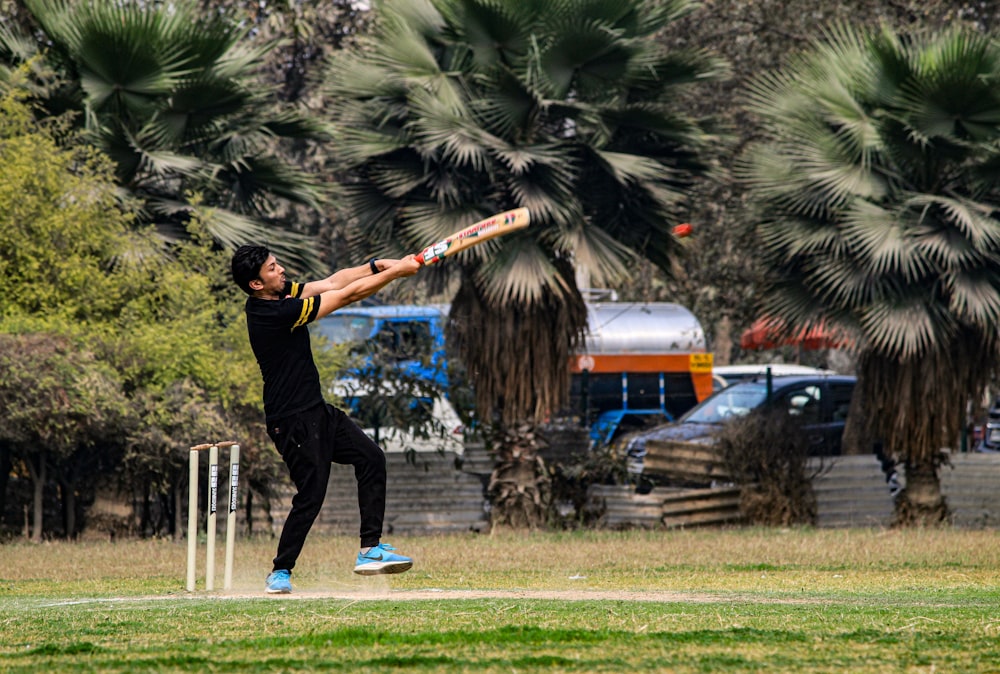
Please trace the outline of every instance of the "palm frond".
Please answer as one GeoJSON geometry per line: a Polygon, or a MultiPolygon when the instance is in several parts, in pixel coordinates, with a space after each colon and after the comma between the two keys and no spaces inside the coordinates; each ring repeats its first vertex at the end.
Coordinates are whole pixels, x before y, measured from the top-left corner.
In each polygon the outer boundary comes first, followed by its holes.
{"type": "Polygon", "coordinates": [[[429,180],[424,162],[419,161],[415,154],[396,158],[392,161],[375,161],[370,164],[368,176],[373,185],[378,189],[380,193],[392,200],[401,199],[427,184],[429,180]]]}
{"type": "Polygon", "coordinates": [[[547,41],[539,55],[541,69],[552,88],[551,97],[559,99],[566,98],[572,87],[580,95],[589,99],[600,99],[617,93],[617,83],[629,73],[631,59],[637,52],[637,45],[625,37],[623,31],[591,17],[577,16],[564,22],[561,30],[547,41]]]}
{"type": "Polygon", "coordinates": [[[949,309],[959,320],[976,325],[996,325],[1000,320],[1000,275],[995,271],[980,269],[950,273],[943,276],[942,281],[949,296],[949,309]]]}
{"type": "Polygon", "coordinates": [[[505,186],[518,205],[528,208],[540,220],[554,223],[567,222],[575,205],[573,172],[570,166],[553,167],[536,165],[525,174],[509,177],[505,186]]]}
{"type": "Polygon", "coordinates": [[[857,244],[846,229],[842,230],[833,224],[822,220],[815,220],[786,217],[778,221],[763,223],[758,230],[759,239],[765,243],[768,251],[775,254],[780,263],[790,260],[824,257],[834,258],[845,253],[848,246],[857,244]]]}
{"type": "MultiPolygon", "coordinates": [[[[100,0],[85,3],[68,0],[29,0],[26,4],[41,28],[38,38],[48,46],[46,61],[68,80],[63,92],[81,92],[72,102],[79,110],[90,139],[116,162],[115,177],[138,198],[148,200],[140,215],[180,236],[186,236],[183,211],[164,216],[163,203],[184,203],[188,192],[197,193],[224,211],[228,208],[242,209],[266,216],[274,212],[280,202],[319,204],[317,184],[313,177],[277,159],[278,144],[285,138],[316,139],[323,129],[289,113],[276,113],[252,83],[263,57],[275,44],[264,41],[245,42],[247,27],[236,23],[225,13],[204,13],[195,2],[141,3],[100,0]]],[[[223,225],[214,228],[220,243],[227,246],[234,238],[228,232],[239,230],[239,222],[222,216],[223,225]]]]}
{"type": "Polygon", "coordinates": [[[657,100],[675,105],[678,93],[690,87],[707,81],[728,79],[732,73],[729,63],[710,50],[692,49],[688,50],[666,51],[662,49],[651,49],[646,42],[647,48],[636,53],[628,62],[628,71],[621,83],[633,89],[629,99],[636,101],[657,100]]]}
{"type": "Polygon", "coordinates": [[[212,172],[212,167],[201,160],[187,155],[153,149],[143,149],[141,137],[134,137],[133,142],[133,147],[139,159],[136,175],[141,175],[163,179],[171,176],[208,177],[212,172]]]}
{"type": "Polygon", "coordinates": [[[431,47],[423,37],[406,26],[395,26],[389,38],[380,42],[382,48],[370,56],[371,62],[375,65],[395,72],[398,76],[417,81],[438,78],[443,74],[439,64],[431,47]]]}
{"type": "Polygon", "coordinates": [[[558,275],[547,252],[528,237],[516,236],[501,246],[497,245],[486,254],[482,251],[476,251],[480,263],[475,273],[477,284],[490,304],[496,306],[513,303],[528,305],[536,304],[546,295],[560,296],[570,291],[558,275]]]}
{"type": "Polygon", "coordinates": [[[916,252],[917,244],[911,223],[904,213],[884,209],[870,203],[858,201],[844,214],[843,235],[850,241],[855,254],[870,271],[873,276],[900,276],[910,283],[926,276],[930,270],[928,260],[916,252]]]}
{"type": "Polygon", "coordinates": [[[276,197],[291,203],[319,209],[324,199],[324,192],[318,179],[312,174],[266,154],[256,154],[252,156],[245,156],[216,172],[214,179],[215,187],[237,204],[242,212],[261,215],[271,210],[269,200],[276,197]]]}
{"type": "Polygon", "coordinates": [[[513,146],[504,144],[489,148],[490,152],[509,173],[514,176],[522,176],[538,165],[557,166],[565,157],[562,148],[556,144],[534,145],[523,145],[513,146]]]}
{"type": "Polygon", "coordinates": [[[588,226],[579,222],[577,227],[555,229],[552,234],[552,241],[555,248],[573,252],[574,263],[590,271],[593,287],[604,288],[613,288],[630,276],[638,261],[638,256],[635,251],[607,232],[604,228],[597,226],[588,226]]]}
{"type": "Polygon", "coordinates": [[[372,128],[359,122],[357,125],[341,126],[336,129],[334,140],[339,148],[338,152],[347,166],[353,166],[361,164],[368,160],[388,155],[410,147],[410,140],[408,135],[404,130],[395,127],[383,126],[372,128]]]}
{"type": "Polygon", "coordinates": [[[31,37],[21,32],[16,25],[6,23],[0,23],[0,59],[6,63],[18,65],[27,62],[39,52],[38,45],[31,37]]]}
{"type": "MultiPolygon", "coordinates": [[[[835,315],[842,319],[850,314],[858,306],[865,306],[883,293],[883,289],[865,267],[842,258],[828,257],[815,257],[803,266],[803,275],[809,279],[805,283],[799,282],[795,297],[809,296],[811,302],[810,313],[831,316],[835,315]]],[[[803,319],[799,318],[789,322],[794,325],[803,325],[803,319]]],[[[782,289],[787,291],[787,286],[782,289]]]]}
{"type": "Polygon", "coordinates": [[[761,77],[749,90],[748,106],[763,119],[770,138],[741,163],[738,175],[753,188],[769,219],[760,229],[763,250],[775,276],[769,280],[768,306],[787,320],[806,318],[812,311],[858,327],[862,345],[893,357],[910,358],[943,346],[961,332],[960,323],[995,321],[991,284],[998,270],[1000,223],[988,197],[992,189],[977,174],[997,155],[1000,130],[995,82],[1000,64],[988,39],[958,31],[939,36],[921,34],[904,39],[890,31],[865,31],[837,24],[815,48],[794,59],[782,72],[761,77]]]}
{"type": "Polygon", "coordinates": [[[929,351],[932,345],[941,343],[952,327],[950,320],[933,306],[927,305],[924,299],[918,295],[896,296],[874,301],[860,312],[860,322],[870,343],[880,352],[907,359],[929,351]]]}
{"type": "Polygon", "coordinates": [[[660,179],[667,171],[663,165],[651,158],[628,154],[595,149],[593,153],[608,170],[615,180],[622,184],[629,183],[643,183],[647,181],[654,181],[660,179]]]}
{"type": "Polygon", "coordinates": [[[519,7],[513,3],[505,3],[476,0],[462,0],[456,3],[456,9],[450,18],[454,21],[453,28],[472,51],[477,65],[484,68],[510,62],[529,50],[531,32],[529,28],[533,9],[530,4],[526,3],[519,7]]]}
{"type": "Polygon", "coordinates": [[[125,113],[132,105],[141,107],[171,91],[190,70],[181,44],[164,41],[162,37],[165,25],[173,21],[182,22],[191,15],[180,12],[181,16],[152,12],[133,4],[113,6],[108,3],[73,3],[62,0],[33,0],[29,4],[35,16],[46,28],[47,34],[61,45],[76,63],[84,90],[97,110],[107,106],[119,113],[125,113]]]}
{"type": "Polygon", "coordinates": [[[543,103],[537,92],[513,75],[509,70],[501,68],[489,81],[490,85],[478,96],[469,101],[469,106],[476,118],[490,132],[501,137],[513,140],[531,136],[526,131],[532,128],[535,119],[543,103]]]}
{"type": "Polygon", "coordinates": [[[260,243],[269,247],[283,262],[294,275],[317,272],[317,257],[315,253],[315,242],[311,237],[297,233],[284,231],[278,232],[272,227],[246,216],[224,209],[198,205],[190,205],[191,211],[197,214],[200,220],[216,240],[229,248],[234,249],[245,243],[260,243]]]}
{"type": "Polygon", "coordinates": [[[677,114],[676,101],[660,102],[627,103],[623,105],[607,106],[596,106],[592,109],[600,119],[617,133],[636,133],[646,137],[653,133],[659,144],[674,143],[681,145],[705,143],[704,131],[695,120],[677,114]]]}
{"type": "Polygon", "coordinates": [[[498,145],[500,141],[491,139],[486,131],[474,123],[464,105],[455,105],[429,92],[420,90],[412,92],[410,100],[414,119],[407,126],[412,144],[426,155],[441,155],[444,160],[462,167],[467,167],[475,171],[484,171],[490,162],[486,144],[498,145]]]}
{"type": "MultiPolygon", "coordinates": [[[[935,221],[933,229],[953,229],[968,242],[968,248],[983,252],[987,252],[1000,250],[1000,222],[994,216],[996,209],[992,205],[964,198],[930,194],[917,194],[901,200],[901,207],[921,214],[921,222],[935,221]]],[[[959,244],[963,249],[967,246],[959,244]]]]}
{"type": "Polygon", "coordinates": [[[335,111],[340,106],[355,106],[357,101],[365,101],[373,98],[403,100],[407,89],[405,80],[397,74],[395,70],[382,64],[370,61],[350,52],[335,52],[328,63],[321,87],[329,97],[335,111]]]}

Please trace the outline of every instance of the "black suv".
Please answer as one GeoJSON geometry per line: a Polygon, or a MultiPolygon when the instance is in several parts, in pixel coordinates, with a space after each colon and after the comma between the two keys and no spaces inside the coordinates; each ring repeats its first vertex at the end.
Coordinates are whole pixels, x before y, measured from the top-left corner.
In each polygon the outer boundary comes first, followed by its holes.
{"type": "MultiPolygon", "coordinates": [[[[814,456],[833,456],[841,454],[841,441],[848,410],[856,381],[855,377],[842,375],[772,376],[770,400],[773,405],[786,407],[790,414],[801,417],[808,432],[811,445],[810,454],[814,456]]],[[[630,473],[641,473],[648,440],[706,441],[727,419],[742,416],[767,403],[768,397],[766,377],[759,378],[734,384],[713,394],[674,422],[632,435],[624,440],[623,448],[628,460],[630,473]]]]}

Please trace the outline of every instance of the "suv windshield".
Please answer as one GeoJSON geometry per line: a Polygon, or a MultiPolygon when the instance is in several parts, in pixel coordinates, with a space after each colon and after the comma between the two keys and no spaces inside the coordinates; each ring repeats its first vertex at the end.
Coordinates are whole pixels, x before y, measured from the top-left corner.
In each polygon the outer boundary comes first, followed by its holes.
{"type": "Polygon", "coordinates": [[[751,382],[747,383],[736,384],[724,389],[708,399],[702,404],[692,409],[679,420],[680,423],[720,423],[731,417],[745,415],[765,401],[767,394],[766,383],[751,382]]]}

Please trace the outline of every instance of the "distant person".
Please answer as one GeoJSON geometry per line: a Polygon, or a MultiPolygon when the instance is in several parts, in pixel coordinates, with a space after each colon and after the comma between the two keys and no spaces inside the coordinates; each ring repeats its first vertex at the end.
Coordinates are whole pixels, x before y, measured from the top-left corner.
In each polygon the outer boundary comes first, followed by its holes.
{"type": "Polygon", "coordinates": [[[291,593],[291,574],[309,531],[324,502],[332,463],[354,465],[360,514],[360,548],[353,572],[364,575],[402,573],[412,567],[412,559],[396,553],[393,547],[381,542],[386,496],[386,460],[383,451],[344,413],[325,402],[320,378],[313,359],[307,324],[350,304],[368,297],[394,280],[415,274],[422,267],[412,254],[400,260],[374,259],[361,266],[343,269],[322,280],[302,284],[288,281],[284,270],[265,246],[243,245],[234,253],[231,263],[233,280],[248,296],[245,308],[250,343],[264,380],[263,399],[268,434],[285,463],[297,491],[280,536],[272,570],[265,580],[266,593],[291,593]]]}

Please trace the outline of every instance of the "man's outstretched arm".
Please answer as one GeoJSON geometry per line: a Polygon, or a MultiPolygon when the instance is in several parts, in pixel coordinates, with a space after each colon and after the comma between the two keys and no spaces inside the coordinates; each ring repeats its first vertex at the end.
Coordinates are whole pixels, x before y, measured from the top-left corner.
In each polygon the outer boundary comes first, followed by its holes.
{"type": "MultiPolygon", "coordinates": [[[[394,280],[413,275],[423,266],[416,259],[414,255],[409,255],[400,260],[379,260],[388,264],[377,273],[373,275],[367,264],[363,267],[368,273],[359,275],[344,286],[332,288],[319,293],[320,305],[317,318],[321,318],[338,309],[368,297],[384,287],[394,280]]],[[[323,284],[330,280],[328,279],[314,283],[323,284]]],[[[352,272],[359,268],[353,268],[346,270],[341,270],[352,272]]],[[[310,289],[311,283],[306,285],[304,289],[310,289]]]]}
{"type": "MultiPolygon", "coordinates": [[[[356,281],[368,277],[372,277],[372,263],[366,263],[360,266],[341,269],[324,279],[306,283],[300,296],[304,298],[312,297],[333,290],[341,290],[356,281]]],[[[401,261],[394,259],[376,259],[374,265],[380,274],[401,261]]]]}

